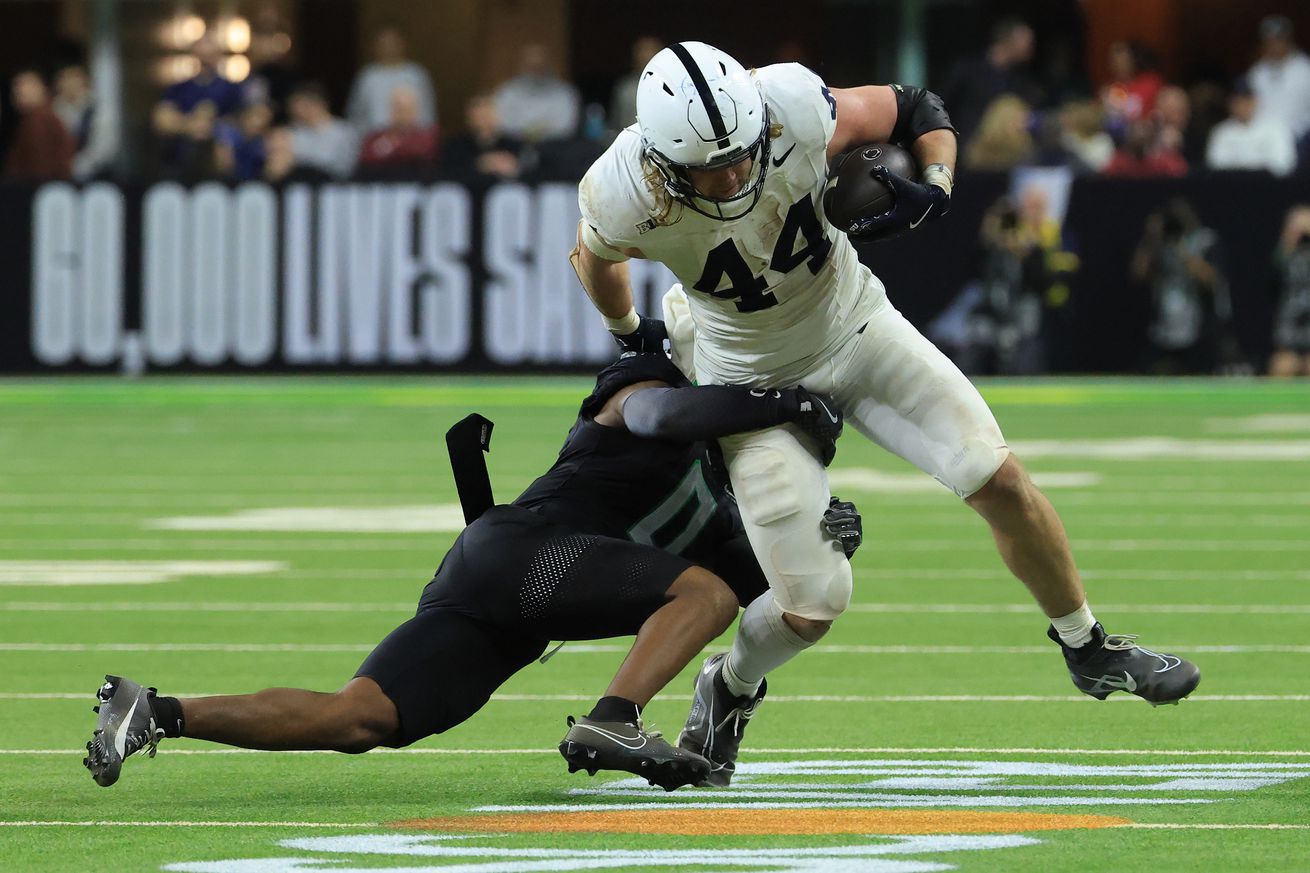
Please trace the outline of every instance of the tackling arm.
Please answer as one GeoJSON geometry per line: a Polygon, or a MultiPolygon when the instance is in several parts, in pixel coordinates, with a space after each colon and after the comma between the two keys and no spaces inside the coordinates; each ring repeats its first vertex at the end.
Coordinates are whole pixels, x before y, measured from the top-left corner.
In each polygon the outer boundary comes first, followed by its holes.
{"type": "Polygon", "coordinates": [[[685,442],[715,439],[719,437],[791,423],[810,435],[819,444],[821,457],[826,467],[835,455],[835,443],[843,428],[843,415],[828,398],[813,394],[802,388],[763,391],[731,386],[709,386],[674,388],[657,381],[646,381],[627,386],[614,394],[593,419],[600,425],[625,428],[639,437],[685,442]]]}

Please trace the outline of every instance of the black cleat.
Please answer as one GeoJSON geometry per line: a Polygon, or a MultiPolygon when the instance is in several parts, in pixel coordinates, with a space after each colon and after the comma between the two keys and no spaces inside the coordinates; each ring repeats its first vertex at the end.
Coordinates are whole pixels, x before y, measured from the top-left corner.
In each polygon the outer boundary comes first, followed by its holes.
{"type": "Polygon", "coordinates": [[[97,692],[101,704],[93,708],[99,716],[92,740],[86,744],[88,754],[83,763],[91,773],[96,783],[106,788],[118,780],[124,759],[144,749],[152,759],[155,755],[158,741],[163,735],[163,730],[156,725],[150,700],[155,696],[156,689],[143,687],[128,679],[107,675],[105,683],[97,692]]]}
{"type": "Polygon", "coordinates": [[[593,777],[598,770],[616,770],[628,772],[647,779],[649,783],[671,791],[685,785],[696,785],[705,781],[710,769],[710,763],[700,756],[675,747],[666,742],[658,731],[646,731],[639,717],[636,722],[599,722],[584,716],[576,720],[570,716],[567,720],[569,730],[557,748],[568,763],[570,773],[585,770],[593,777]]]}
{"type": "Polygon", "coordinates": [[[1154,706],[1177,703],[1188,696],[1199,684],[1201,674],[1195,664],[1172,654],[1159,653],[1137,646],[1136,635],[1106,634],[1101,624],[1097,622],[1092,629],[1092,640],[1084,646],[1074,649],[1064,645],[1053,625],[1047,635],[1061,646],[1072,681],[1085,694],[1103,700],[1116,691],[1125,691],[1145,699],[1154,706]]]}
{"type": "Polygon", "coordinates": [[[767,682],[762,682],[754,697],[739,697],[732,694],[723,681],[722,666],[727,654],[718,654],[707,659],[695,678],[693,705],[678,741],[679,748],[704,756],[712,766],[707,782],[710,786],[723,787],[728,786],[735,771],[735,764],[744,730],[766,695],[767,682]]]}

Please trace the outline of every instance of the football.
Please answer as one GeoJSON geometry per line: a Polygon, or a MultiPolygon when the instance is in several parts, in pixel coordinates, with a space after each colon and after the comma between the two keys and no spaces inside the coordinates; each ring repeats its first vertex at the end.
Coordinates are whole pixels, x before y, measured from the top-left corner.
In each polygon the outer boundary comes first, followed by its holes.
{"type": "Polygon", "coordinates": [[[882,166],[892,173],[905,178],[918,179],[919,171],[916,160],[909,151],[893,144],[881,143],[861,146],[843,154],[836,159],[823,195],[824,211],[829,221],[840,230],[847,231],[855,221],[884,214],[894,206],[894,194],[888,186],[872,177],[871,172],[876,166],[882,166]]]}

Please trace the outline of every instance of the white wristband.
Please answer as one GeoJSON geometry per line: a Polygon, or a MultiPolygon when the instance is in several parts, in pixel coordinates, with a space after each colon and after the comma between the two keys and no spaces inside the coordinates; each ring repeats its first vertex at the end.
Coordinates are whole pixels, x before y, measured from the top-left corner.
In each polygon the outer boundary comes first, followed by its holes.
{"type": "Polygon", "coordinates": [[[924,168],[921,179],[925,185],[935,185],[945,192],[948,197],[951,195],[953,186],[953,174],[948,166],[942,163],[934,163],[924,168]]]}
{"type": "Polygon", "coordinates": [[[619,335],[627,335],[635,332],[640,327],[640,318],[633,307],[621,318],[612,318],[602,314],[603,321],[610,332],[619,335]]]}

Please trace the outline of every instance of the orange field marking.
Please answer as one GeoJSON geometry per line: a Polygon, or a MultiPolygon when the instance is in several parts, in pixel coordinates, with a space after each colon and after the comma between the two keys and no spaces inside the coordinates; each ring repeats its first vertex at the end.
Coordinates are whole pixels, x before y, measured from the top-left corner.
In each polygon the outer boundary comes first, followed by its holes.
{"type": "Polygon", "coordinates": [[[542,833],[549,832],[708,835],[925,834],[1005,833],[1114,827],[1131,823],[1126,819],[1111,816],[1040,813],[876,809],[692,809],[632,810],[455,816],[394,822],[393,827],[439,831],[510,832],[542,833]]]}

